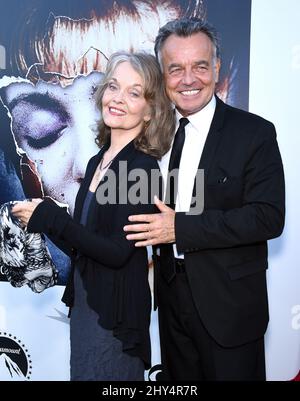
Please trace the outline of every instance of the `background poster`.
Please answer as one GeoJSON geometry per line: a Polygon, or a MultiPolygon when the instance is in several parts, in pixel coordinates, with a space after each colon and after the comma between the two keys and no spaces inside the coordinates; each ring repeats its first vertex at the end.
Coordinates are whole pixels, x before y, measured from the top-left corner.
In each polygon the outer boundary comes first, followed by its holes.
{"type": "MultiPolygon", "coordinates": [[[[106,65],[107,58],[116,50],[126,49],[153,51],[153,43],[159,27],[171,19],[182,16],[197,16],[208,20],[219,30],[222,41],[222,67],[218,93],[221,98],[230,104],[244,109],[248,109],[251,0],[225,0],[155,1],[59,0],[45,1],[25,0],[21,3],[17,0],[0,0],[0,204],[13,200],[49,195],[68,206],[72,215],[76,195],[88,160],[98,150],[94,142],[96,121],[99,116],[94,106],[92,98],[106,65]]],[[[0,380],[69,380],[69,342],[67,310],[60,301],[69,269],[69,259],[49,242],[50,251],[59,272],[59,285],[38,294],[32,293],[29,287],[13,288],[1,274],[0,293],[0,348],[20,347],[19,355],[0,353],[0,380]]],[[[157,315],[152,315],[153,366],[159,363],[159,350],[157,330],[157,315]]]]}

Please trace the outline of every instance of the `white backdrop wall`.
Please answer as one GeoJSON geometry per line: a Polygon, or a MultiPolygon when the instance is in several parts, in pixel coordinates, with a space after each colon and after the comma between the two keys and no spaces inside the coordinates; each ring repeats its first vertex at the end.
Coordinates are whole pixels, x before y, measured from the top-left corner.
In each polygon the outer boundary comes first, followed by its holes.
{"type": "Polygon", "coordinates": [[[283,235],[269,243],[269,266],[268,275],[270,314],[270,322],[266,338],[267,380],[288,380],[292,378],[299,372],[300,366],[300,264],[299,259],[300,217],[300,190],[299,186],[300,170],[300,131],[299,124],[300,104],[299,100],[300,82],[300,31],[299,27],[300,9],[300,0],[252,0],[251,34],[249,111],[261,115],[275,124],[284,165],[286,182],[286,223],[283,235]]]}

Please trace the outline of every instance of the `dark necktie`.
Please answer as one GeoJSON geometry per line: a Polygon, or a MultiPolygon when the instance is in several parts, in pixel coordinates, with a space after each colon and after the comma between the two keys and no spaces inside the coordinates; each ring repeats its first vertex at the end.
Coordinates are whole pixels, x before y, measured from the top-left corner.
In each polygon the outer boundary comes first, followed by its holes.
{"type": "MultiPolygon", "coordinates": [[[[172,170],[179,169],[180,161],[183,147],[185,140],[185,127],[190,121],[186,118],[180,118],[180,124],[175,135],[168,168],[168,172],[172,172],[172,170]]],[[[163,244],[160,246],[161,266],[161,273],[167,282],[170,282],[174,278],[176,273],[175,268],[175,263],[172,244],[163,244]]],[[[175,174],[173,172],[171,178],[168,178],[167,183],[166,194],[167,198],[166,204],[170,207],[175,210],[175,206],[177,194],[178,184],[178,170],[175,174]]]]}
{"type": "Polygon", "coordinates": [[[166,192],[167,198],[169,194],[169,200],[168,197],[166,202],[168,206],[175,210],[175,206],[178,186],[178,171],[183,147],[185,140],[185,127],[190,121],[186,118],[182,118],[179,120],[180,124],[175,135],[170,158],[169,162],[168,171],[171,172],[177,169],[176,173],[173,172],[172,176],[167,181],[167,187],[166,192]]]}

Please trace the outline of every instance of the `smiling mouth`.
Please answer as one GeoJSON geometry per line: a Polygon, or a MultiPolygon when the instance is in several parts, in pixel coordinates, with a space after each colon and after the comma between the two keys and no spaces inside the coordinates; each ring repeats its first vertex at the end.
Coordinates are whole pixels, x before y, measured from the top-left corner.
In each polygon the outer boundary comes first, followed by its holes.
{"type": "Polygon", "coordinates": [[[120,110],[113,107],[109,107],[109,112],[114,115],[122,116],[126,114],[123,110],[120,110]]]}
{"type": "Polygon", "coordinates": [[[180,91],[179,93],[182,95],[187,97],[194,96],[200,93],[201,90],[199,89],[191,89],[193,90],[188,90],[180,91]]]}

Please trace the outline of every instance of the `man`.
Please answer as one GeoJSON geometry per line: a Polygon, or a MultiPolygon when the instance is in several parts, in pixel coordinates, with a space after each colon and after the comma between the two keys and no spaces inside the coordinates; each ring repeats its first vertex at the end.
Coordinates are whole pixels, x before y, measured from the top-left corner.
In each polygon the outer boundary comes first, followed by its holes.
{"type": "MultiPolygon", "coordinates": [[[[161,214],[132,216],[128,219],[136,224],[125,226],[129,240],[137,240],[136,246],[154,245],[161,244],[156,251],[157,277],[157,292],[163,369],[168,380],[265,380],[264,335],[268,322],[268,306],[266,280],[267,258],[267,240],[280,236],[284,225],[284,182],[283,169],[273,124],[260,117],[226,105],[214,95],[220,68],[219,43],[214,29],[196,18],[171,21],[161,28],[156,39],[155,50],[164,75],[167,93],[176,108],[176,120],[186,117],[185,138],[180,161],[176,212],[161,201],[155,200],[161,214]],[[204,211],[200,214],[185,213],[191,208],[192,195],[198,198],[202,195],[193,183],[198,169],[204,169],[204,211]],[[174,255],[168,256],[169,244],[173,244],[174,255]],[[165,274],[173,270],[175,274],[165,274]]],[[[169,168],[170,150],[161,161],[161,168],[164,176],[169,168]]],[[[176,134],[173,147],[177,141],[176,134]]]]}

